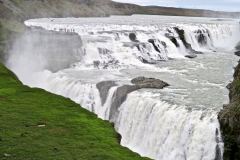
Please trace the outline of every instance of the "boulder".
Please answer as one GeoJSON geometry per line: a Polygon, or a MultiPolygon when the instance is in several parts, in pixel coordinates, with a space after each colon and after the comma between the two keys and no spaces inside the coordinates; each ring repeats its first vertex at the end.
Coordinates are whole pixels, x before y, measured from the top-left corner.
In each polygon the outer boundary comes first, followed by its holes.
{"type": "Polygon", "coordinates": [[[137,39],[136,34],[134,33],[130,33],[129,35],[129,39],[133,42],[139,42],[137,39]]]}
{"type": "Polygon", "coordinates": [[[131,83],[135,84],[135,87],[136,85],[139,89],[144,88],[160,89],[164,89],[162,88],[169,86],[169,84],[161,80],[153,78],[139,77],[133,79],[132,78],[131,83]]]}

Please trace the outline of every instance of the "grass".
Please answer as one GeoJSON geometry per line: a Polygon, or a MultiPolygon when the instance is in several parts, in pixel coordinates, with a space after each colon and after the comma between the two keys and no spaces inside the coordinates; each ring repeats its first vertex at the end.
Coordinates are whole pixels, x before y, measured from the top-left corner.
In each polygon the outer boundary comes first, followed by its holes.
{"type": "Polygon", "coordinates": [[[134,153],[128,149],[119,145],[117,135],[110,123],[99,119],[93,114],[84,109],[80,108],[79,105],[63,97],[52,94],[40,89],[33,89],[23,85],[20,82],[13,73],[0,64],[0,159],[3,160],[132,160],[145,159],[134,153]]]}

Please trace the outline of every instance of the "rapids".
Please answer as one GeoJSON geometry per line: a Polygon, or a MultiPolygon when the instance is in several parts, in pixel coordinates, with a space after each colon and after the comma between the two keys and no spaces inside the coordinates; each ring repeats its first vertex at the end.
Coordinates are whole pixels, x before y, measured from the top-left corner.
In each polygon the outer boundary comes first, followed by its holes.
{"type": "Polygon", "coordinates": [[[30,29],[17,39],[11,50],[11,54],[8,59],[7,66],[14,71],[23,83],[32,87],[38,87],[71,99],[90,111],[96,113],[100,118],[114,122],[116,131],[122,135],[121,144],[142,155],[159,160],[221,160],[224,146],[221,137],[217,115],[224,103],[228,103],[228,92],[225,87],[231,80],[234,67],[238,58],[233,54],[235,45],[239,38],[239,24],[235,20],[229,19],[199,18],[177,17],[135,15],[133,16],[114,16],[107,18],[66,18],[62,19],[48,18],[28,20],[25,23],[30,29]],[[126,99],[116,110],[112,111],[114,101],[116,97],[116,91],[121,85],[131,84],[131,79],[139,76],[152,77],[160,79],[170,84],[170,86],[161,90],[153,89],[142,89],[128,94],[126,99]],[[102,100],[96,84],[107,80],[112,82],[105,94],[106,98],[102,100]]]}

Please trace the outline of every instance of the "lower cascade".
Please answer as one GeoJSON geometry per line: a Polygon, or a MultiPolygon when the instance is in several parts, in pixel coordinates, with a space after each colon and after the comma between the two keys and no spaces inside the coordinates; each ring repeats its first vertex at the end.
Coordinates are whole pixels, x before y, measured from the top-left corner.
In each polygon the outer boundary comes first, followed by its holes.
{"type": "Polygon", "coordinates": [[[142,155],[156,160],[222,160],[224,145],[222,141],[217,115],[224,103],[228,103],[228,92],[225,87],[232,78],[233,68],[237,62],[237,58],[234,54],[234,48],[240,35],[239,24],[234,20],[228,19],[219,21],[219,19],[157,16],[133,15],[135,16],[114,16],[107,18],[55,18],[34,19],[24,22],[28,29],[24,34],[18,37],[13,46],[7,64],[10,69],[14,71],[23,83],[32,87],[38,87],[71,99],[88,110],[97,114],[99,118],[113,122],[116,130],[121,136],[121,144],[142,155]]]}

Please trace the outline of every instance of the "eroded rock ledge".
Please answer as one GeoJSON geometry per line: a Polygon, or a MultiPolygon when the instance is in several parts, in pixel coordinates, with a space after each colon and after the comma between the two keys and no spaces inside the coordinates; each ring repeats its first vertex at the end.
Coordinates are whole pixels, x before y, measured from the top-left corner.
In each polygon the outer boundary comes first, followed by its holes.
{"type": "Polygon", "coordinates": [[[222,134],[224,142],[224,160],[240,160],[240,60],[238,65],[235,69],[234,77],[234,81],[228,85],[230,102],[228,105],[225,105],[223,110],[219,113],[218,117],[220,124],[222,134]]]}
{"type": "Polygon", "coordinates": [[[235,55],[240,56],[240,42],[239,42],[236,48],[235,55]]]}
{"type": "MultiPolygon", "coordinates": [[[[110,117],[109,117],[111,122],[114,122],[116,117],[118,116],[118,109],[121,105],[126,99],[128,94],[137,90],[145,88],[154,89],[162,89],[165,87],[169,86],[169,84],[161,80],[153,78],[139,77],[138,77],[131,80],[132,85],[124,85],[120,86],[116,89],[112,98],[112,102],[110,110],[110,117]]],[[[104,81],[97,84],[97,87],[99,91],[102,104],[103,106],[106,101],[110,88],[114,86],[117,86],[116,82],[112,81],[104,81]]]]}

